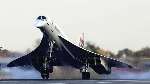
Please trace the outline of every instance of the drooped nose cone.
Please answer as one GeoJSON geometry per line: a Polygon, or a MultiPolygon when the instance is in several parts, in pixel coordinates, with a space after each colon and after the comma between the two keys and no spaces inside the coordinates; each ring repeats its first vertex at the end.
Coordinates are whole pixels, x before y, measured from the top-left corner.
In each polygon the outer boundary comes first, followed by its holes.
{"type": "Polygon", "coordinates": [[[45,21],[37,20],[36,20],[34,24],[34,26],[38,28],[43,27],[44,27],[44,26],[46,22],[45,21]]]}
{"type": "Polygon", "coordinates": [[[47,18],[44,16],[38,16],[34,23],[34,26],[38,28],[43,27],[47,22],[47,18]]]}

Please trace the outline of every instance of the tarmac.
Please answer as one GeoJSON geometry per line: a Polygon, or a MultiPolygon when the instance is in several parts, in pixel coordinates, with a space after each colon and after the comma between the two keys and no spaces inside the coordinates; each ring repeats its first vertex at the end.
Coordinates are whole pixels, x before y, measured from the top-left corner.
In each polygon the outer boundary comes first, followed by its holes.
{"type": "Polygon", "coordinates": [[[150,84],[150,80],[0,80],[0,84],[150,84]]]}

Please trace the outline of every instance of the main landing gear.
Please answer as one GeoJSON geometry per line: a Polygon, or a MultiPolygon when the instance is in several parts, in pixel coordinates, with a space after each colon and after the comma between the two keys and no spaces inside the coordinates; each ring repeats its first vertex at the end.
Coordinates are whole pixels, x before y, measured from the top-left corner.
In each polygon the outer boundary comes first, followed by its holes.
{"type": "Polygon", "coordinates": [[[49,48],[46,56],[43,56],[43,68],[41,73],[41,77],[44,79],[49,79],[49,73],[52,73],[53,72],[53,68],[54,58],[52,55],[53,50],[53,46],[54,42],[51,41],[49,44],[49,48]]]}
{"type": "Polygon", "coordinates": [[[90,78],[90,72],[88,72],[88,68],[89,66],[87,61],[86,59],[85,64],[81,69],[82,77],[83,80],[89,80],[90,78]]]}

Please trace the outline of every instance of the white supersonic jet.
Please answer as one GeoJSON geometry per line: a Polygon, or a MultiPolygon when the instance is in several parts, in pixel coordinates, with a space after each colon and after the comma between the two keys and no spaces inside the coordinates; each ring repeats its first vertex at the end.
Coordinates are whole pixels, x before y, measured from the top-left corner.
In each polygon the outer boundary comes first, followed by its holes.
{"type": "Polygon", "coordinates": [[[40,29],[43,34],[43,37],[40,44],[35,50],[30,53],[15,60],[11,62],[6,66],[10,67],[23,66],[30,65],[32,66],[41,73],[41,77],[44,79],[48,79],[49,77],[49,73],[52,73],[53,71],[53,66],[71,66],[74,68],[81,69],[82,79],[90,79],[90,73],[88,70],[89,67],[91,67],[96,73],[101,74],[110,74],[111,72],[111,67],[129,67],[131,68],[132,66],[126,63],[124,63],[116,59],[101,55],[85,49],[70,42],[61,31],[52,21],[48,21],[48,19],[44,16],[40,16],[36,19],[35,26],[39,29],[40,29]]]}

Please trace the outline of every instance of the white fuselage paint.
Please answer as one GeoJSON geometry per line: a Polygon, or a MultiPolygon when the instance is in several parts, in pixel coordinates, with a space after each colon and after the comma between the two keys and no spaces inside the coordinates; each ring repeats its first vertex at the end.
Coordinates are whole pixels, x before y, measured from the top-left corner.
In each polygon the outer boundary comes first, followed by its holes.
{"type": "Polygon", "coordinates": [[[56,45],[60,47],[61,47],[61,42],[58,36],[61,36],[65,38],[64,36],[66,35],[63,35],[62,31],[60,31],[60,30],[54,23],[44,20],[36,20],[35,26],[38,28],[43,28],[43,29],[49,37],[49,39],[50,39],[55,42],[56,42],[56,45]]]}
{"type": "Polygon", "coordinates": [[[44,20],[36,20],[35,25],[37,28],[43,28],[43,29],[47,34],[49,38],[50,39],[56,43],[56,45],[59,47],[60,51],[62,47],[69,53],[72,58],[76,57],[67,49],[67,48],[63,43],[58,36],[60,36],[67,40],[69,40],[65,37],[67,36],[61,31],[57,25],[50,21],[44,20]]]}

